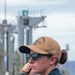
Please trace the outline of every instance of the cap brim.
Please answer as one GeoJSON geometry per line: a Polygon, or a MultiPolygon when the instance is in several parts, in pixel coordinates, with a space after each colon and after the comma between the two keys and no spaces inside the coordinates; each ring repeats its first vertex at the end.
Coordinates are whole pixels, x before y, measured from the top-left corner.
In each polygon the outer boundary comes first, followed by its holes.
{"type": "Polygon", "coordinates": [[[23,53],[30,53],[30,48],[29,48],[25,46],[20,46],[19,49],[20,52],[23,53]]]}
{"type": "Polygon", "coordinates": [[[26,46],[24,45],[19,47],[19,51],[22,53],[30,53],[31,50],[38,53],[45,54],[49,54],[49,53],[42,50],[32,45],[33,46],[26,46]]]}

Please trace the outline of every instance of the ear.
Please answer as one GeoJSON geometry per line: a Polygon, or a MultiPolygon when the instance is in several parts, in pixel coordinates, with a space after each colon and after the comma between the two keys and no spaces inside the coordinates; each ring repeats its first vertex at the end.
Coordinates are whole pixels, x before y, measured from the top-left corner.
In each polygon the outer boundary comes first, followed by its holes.
{"type": "Polygon", "coordinates": [[[52,65],[53,63],[54,65],[57,59],[57,57],[56,56],[52,56],[50,59],[50,64],[52,65]]]}

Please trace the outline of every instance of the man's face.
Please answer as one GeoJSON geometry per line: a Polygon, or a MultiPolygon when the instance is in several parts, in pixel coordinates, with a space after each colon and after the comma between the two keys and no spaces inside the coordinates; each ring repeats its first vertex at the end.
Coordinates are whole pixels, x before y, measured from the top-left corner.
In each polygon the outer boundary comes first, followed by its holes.
{"type": "MultiPolygon", "coordinates": [[[[39,56],[37,60],[33,60],[31,56],[28,62],[31,64],[32,72],[35,73],[41,73],[46,71],[46,69],[47,71],[50,66],[50,58],[49,58],[46,56],[40,56],[40,58],[39,56]]],[[[30,54],[36,53],[32,51],[31,50],[30,54]]]]}

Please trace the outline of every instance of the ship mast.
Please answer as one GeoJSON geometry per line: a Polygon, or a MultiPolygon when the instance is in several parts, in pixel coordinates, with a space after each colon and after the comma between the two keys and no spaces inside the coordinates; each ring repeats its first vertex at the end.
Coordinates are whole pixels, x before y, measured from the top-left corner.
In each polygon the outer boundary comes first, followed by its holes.
{"type": "Polygon", "coordinates": [[[6,21],[6,0],[5,0],[4,9],[5,19],[6,21]]]}

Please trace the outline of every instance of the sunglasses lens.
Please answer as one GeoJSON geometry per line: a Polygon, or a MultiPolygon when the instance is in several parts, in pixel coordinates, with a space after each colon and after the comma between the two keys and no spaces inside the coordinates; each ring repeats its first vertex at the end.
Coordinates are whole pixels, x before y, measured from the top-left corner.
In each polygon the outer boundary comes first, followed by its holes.
{"type": "Polygon", "coordinates": [[[27,54],[26,57],[28,61],[30,58],[31,56],[34,61],[38,59],[38,54],[36,53],[32,53],[34,54],[27,54]]]}
{"type": "Polygon", "coordinates": [[[30,58],[30,54],[27,54],[26,57],[28,61],[30,58]]]}
{"type": "Polygon", "coordinates": [[[38,54],[37,53],[33,53],[32,55],[32,59],[35,60],[39,59],[38,58],[38,54]]]}

